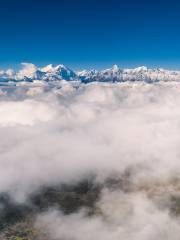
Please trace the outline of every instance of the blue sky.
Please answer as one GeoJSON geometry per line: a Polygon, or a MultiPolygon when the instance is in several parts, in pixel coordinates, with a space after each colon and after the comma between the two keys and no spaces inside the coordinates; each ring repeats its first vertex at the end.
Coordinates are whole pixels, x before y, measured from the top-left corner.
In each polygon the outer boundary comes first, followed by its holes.
{"type": "Polygon", "coordinates": [[[50,63],[63,63],[74,68],[93,68],[91,67],[101,68],[109,66],[116,63],[123,67],[130,66],[147,65],[153,67],[163,67],[176,68],[180,69],[180,1],[171,0],[167,1],[157,0],[110,0],[47,0],[0,0],[0,66],[16,66],[21,62],[32,62],[36,64],[42,65],[50,63]]]}

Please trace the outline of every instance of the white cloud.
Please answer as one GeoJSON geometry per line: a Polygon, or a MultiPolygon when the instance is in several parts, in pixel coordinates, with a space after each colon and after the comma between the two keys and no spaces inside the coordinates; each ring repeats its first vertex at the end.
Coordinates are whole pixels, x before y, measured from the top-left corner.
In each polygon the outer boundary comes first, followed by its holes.
{"type": "Polygon", "coordinates": [[[74,240],[89,239],[101,239],[108,240],[125,239],[129,240],[138,239],[142,240],[165,239],[178,240],[179,224],[179,218],[169,214],[169,196],[173,194],[178,195],[180,183],[179,177],[180,169],[180,113],[179,109],[180,99],[180,90],[178,84],[157,84],[129,83],[115,84],[107,83],[79,84],[77,88],[72,87],[74,83],[63,81],[50,87],[46,85],[30,85],[1,89],[7,94],[0,96],[0,192],[9,192],[17,201],[25,201],[28,194],[44,186],[56,184],[64,182],[69,183],[75,182],[91,173],[97,175],[97,181],[102,181],[107,177],[112,176],[122,178],[124,182],[128,171],[128,183],[127,190],[119,189],[112,191],[104,190],[97,204],[104,216],[95,216],[90,218],[82,211],[72,215],[66,216],[57,211],[51,211],[38,217],[38,224],[48,224],[48,230],[55,240],[61,237],[74,240]]]}
{"type": "Polygon", "coordinates": [[[106,192],[103,196],[99,205],[101,211],[101,215],[99,215],[88,217],[83,210],[77,213],[65,216],[60,212],[56,210],[51,210],[37,217],[36,226],[45,229],[49,235],[49,239],[64,239],[81,240],[85,239],[88,240],[93,239],[116,240],[121,239],[132,240],[136,239],[145,240],[162,239],[166,240],[170,239],[174,240],[178,240],[178,233],[180,230],[179,219],[173,219],[167,211],[162,211],[155,206],[145,195],[133,193],[127,194],[115,191],[117,192],[106,192]]]}
{"type": "Polygon", "coordinates": [[[36,72],[37,68],[34,64],[30,63],[24,63],[20,64],[24,67],[17,73],[17,79],[23,79],[24,77],[33,78],[35,77],[36,72]]]}
{"type": "Polygon", "coordinates": [[[32,184],[37,185],[46,184],[50,181],[70,181],[79,177],[88,172],[96,172],[98,175],[109,174],[115,171],[121,173],[128,167],[134,167],[138,164],[145,166],[143,171],[136,171],[134,177],[135,182],[141,182],[141,178],[148,181],[149,177],[166,181],[167,178],[179,173],[180,168],[179,157],[180,153],[179,148],[180,136],[178,133],[180,128],[179,124],[180,114],[178,110],[178,106],[180,101],[179,93],[179,89],[175,87],[170,88],[162,85],[157,85],[101,84],[91,84],[89,85],[83,85],[77,90],[63,84],[62,88],[46,93],[41,92],[34,97],[28,94],[26,99],[20,100],[21,92],[16,92],[16,96],[19,100],[12,100],[11,94],[8,95],[9,99],[0,102],[0,131],[2,138],[0,145],[2,150],[0,164],[2,164],[0,171],[1,179],[0,190],[5,188],[10,189],[14,184],[21,191],[22,181],[26,190],[32,184]],[[7,152],[3,147],[6,142],[9,142],[7,152]],[[14,166],[12,170],[12,163],[14,166]]]}

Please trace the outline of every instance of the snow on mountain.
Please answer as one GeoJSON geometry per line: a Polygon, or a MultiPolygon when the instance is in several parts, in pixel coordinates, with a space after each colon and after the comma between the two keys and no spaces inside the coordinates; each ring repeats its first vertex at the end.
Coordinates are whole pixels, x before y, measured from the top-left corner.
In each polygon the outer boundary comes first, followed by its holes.
{"type": "Polygon", "coordinates": [[[50,64],[44,67],[40,68],[36,67],[34,64],[28,63],[22,63],[23,69],[18,72],[14,75],[14,79],[17,80],[42,80],[46,81],[59,80],[73,80],[76,78],[76,74],[70,69],[62,65],[52,66],[54,65],[50,64]]]}
{"type": "Polygon", "coordinates": [[[180,81],[180,71],[175,71],[160,69],[159,68],[153,69],[148,68],[144,66],[131,69],[120,69],[117,65],[113,65],[112,68],[99,71],[91,70],[93,71],[85,71],[79,72],[77,73],[81,81],[86,82],[96,81],[105,82],[115,82],[136,81],[141,81],[148,82],[171,81],[180,81]]]}
{"type": "Polygon", "coordinates": [[[180,71],[167,70],[160,68],[151,69],[144,66],[139,67],[130,69],[120,69],[117,65],[113,65],[112,68],[101,70],[85,70],[76,72],[65,66],[61,64],[61,65],[54,66],[50,64],[44,67],[38,67],[31,63],[22,63],[22,67],[19,71],[15,71],[11,69],[7,70],[0,70],[0,82],[31,82],[39,80],[47,82],[52,81],[66,80],[67,81],[80,81],[86,83],[97,81],[98,82],[122,82],[131,81],[129,82],[137,81],[141,81],[149,83],[163,81],[175,81],[180,82],[180,71]]]}

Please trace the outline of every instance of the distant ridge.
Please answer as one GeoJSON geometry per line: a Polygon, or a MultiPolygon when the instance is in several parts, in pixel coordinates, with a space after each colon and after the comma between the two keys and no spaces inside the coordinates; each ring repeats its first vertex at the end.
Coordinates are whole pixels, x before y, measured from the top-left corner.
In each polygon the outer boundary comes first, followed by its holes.
{"type": "Polygon", "coordinates": [[[12,69],[4,70],[0,70],[0,82],[19,82],[23,81],[28,82],[32,82],[36,80],[45,81],[57,81],[61,80],[72,81],[80,81],[86,83],[97,81],[98,82],[115,82],[138,81],[142,81],[150,83],[152,82],[167,81],[176,81],[180,82],[180,71],[166,70],[167,69],[157,68],[151,69],[144,66],[128,69],[122,69],[117,66],[119,65],[113,65],[111,68],[102,70],[92,70],[74,71],[67,67],[61,64],[54,66],[50,64],[44,67],[38,67],[31,63],[22,63],[22,69],[16,71],[12,69]]]}

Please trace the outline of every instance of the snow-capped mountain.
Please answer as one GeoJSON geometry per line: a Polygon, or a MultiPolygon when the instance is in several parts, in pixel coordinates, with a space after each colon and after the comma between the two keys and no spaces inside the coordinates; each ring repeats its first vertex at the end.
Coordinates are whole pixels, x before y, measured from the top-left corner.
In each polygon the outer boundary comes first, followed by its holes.
{"type": "Polygon", "coordinates": [[[117,65],[113,65],[112,68],[99,71],[95,70],[86,71],[78,72],[77,74],[79,77],[81,81],[86,82],[98,81],[102,82],[111,81],[122,81],[122,74],[123,70],[120,69],[117,65]]]}
{"type": "Polygon", "coordinates": [[[28,82],[32,82],[36,80],[44,81],[48,82],[49,81],[57,81],[61,80],[72,81],[80,81],[86,83],[97,81],[98,82],[116,82],[137,81],[141,81],[151,83],[151,82],[168,81],[180,81],[180,71],[167,70],[159,68],[151,69],[144,66],[131,69],[120,69],[117,65],[113,65],[112,68],[107,69],[103,70],[85,70],[76,72],[65,66],[61,65],[54,66],[51,64],[44,67],[38,67],[33,64],[29,63],[22,63],[22,69],[16,71],[11,69],[7,70],[0,70],[0,82],[21,82],[23,81],[28,82]]]}
{"type": "Polygon", "coordinates": [[[78,75],[81,81],[85,82],[98,81],[102,82],[111,81],[116,82],[135,81],[153,82],[164,81],[180,81],[180,71],[174,71],[156,68],[157,69],[151,69],[144,66],[132,69],[120,69],[117,65],[113,65],[113,67],[112,68],[99,71],[94,71],[96,70],[78,72],[78,75]]]}
{"type": "Polygon", "coordinates": [[[68,68],[63,65],[60,65],[54,66],[51,64],[41,68],[39,68],[33,64],[25,63],[23,63],[22,66],[23,66],[22,70],[21,70],[14,75],[14,79],[18,81],[27,80],[31,81],[36,80],[52,81],[53,80],[66,80],[68,81],[76,79],[77,75],[76,76],[75,72],[68,68]]]}

